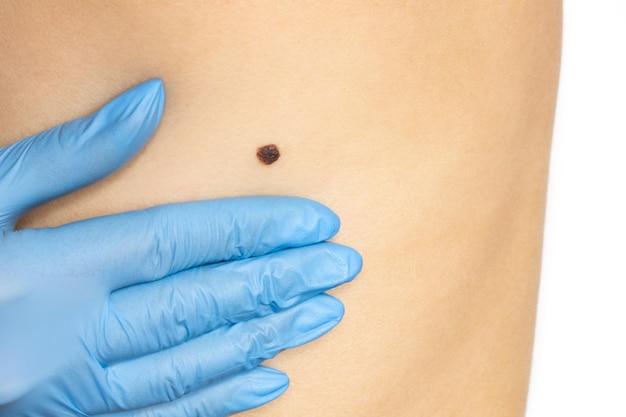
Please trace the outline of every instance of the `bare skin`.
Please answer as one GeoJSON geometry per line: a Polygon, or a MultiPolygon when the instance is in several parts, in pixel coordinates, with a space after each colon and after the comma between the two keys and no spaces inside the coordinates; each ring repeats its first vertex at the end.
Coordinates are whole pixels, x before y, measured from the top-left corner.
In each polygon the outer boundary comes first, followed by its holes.
{"type": "Polygon", "coordinates": [[[167,96],[162,126],[144,152],[125,169],[103,182],[34,211],[22,221],[21,227],[50,226],[88,217],[175,201],[263,194],[296,195],[319,200],[334,209],[344,222],[337,240],[357,248],[364,256],[364,270],[357,281],[334,292],[346,305],[345,321],[331,334],[310,345],[280,355],[271,364],[291,375],[291,389],[280,400],[245,415],[254,416],[522,416],[525,408],[530,365],[539,272],[549,154],[559,68],[561,5],[557,0],[449,1],[394,1],[290,2],[274,1],[256,3],[237,1],[1,2],[0,13],[0,146],[93,110],[123,90],[154,76],[164,80],[167,96]],[[277,145],[282,156],[270,166],[259,162],[256,149],[269,143],[277,145]]]}

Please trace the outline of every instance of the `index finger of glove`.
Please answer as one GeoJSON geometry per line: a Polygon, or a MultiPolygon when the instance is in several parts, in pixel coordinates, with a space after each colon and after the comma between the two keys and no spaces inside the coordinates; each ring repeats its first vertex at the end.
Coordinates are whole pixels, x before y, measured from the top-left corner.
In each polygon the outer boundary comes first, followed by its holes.
{"type": "Polygon", "coordinates": [[[91,219],[66,225],[54,229],[30,230],[37,235],[35,253],[46,254],[49,262],[55,264],[55,271],[68,271],[74,279],[97,279],[110,291],[139,283],[152,281],[195,266],[261,255],[290,247],[299,247],[330,239],[339,229],[339,219],[331,210],[319,203],[306,199],[291,197],[245,197],[239,198],[171,204],[148,209],[91,219]]]}

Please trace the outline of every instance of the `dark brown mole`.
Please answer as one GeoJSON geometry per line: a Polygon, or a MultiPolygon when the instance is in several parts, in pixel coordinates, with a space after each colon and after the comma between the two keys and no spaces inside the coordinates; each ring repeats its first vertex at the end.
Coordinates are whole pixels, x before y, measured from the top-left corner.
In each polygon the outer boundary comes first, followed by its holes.
{"type": "Polygon", "coordinates": [[[269,144],[261,147],[257,149],[257,153],[256,154],[259,160],[264,164],[269,165],[273,163],[279,159],[280,155],[279,150],[277,146],[273,144],[269,144]]]}

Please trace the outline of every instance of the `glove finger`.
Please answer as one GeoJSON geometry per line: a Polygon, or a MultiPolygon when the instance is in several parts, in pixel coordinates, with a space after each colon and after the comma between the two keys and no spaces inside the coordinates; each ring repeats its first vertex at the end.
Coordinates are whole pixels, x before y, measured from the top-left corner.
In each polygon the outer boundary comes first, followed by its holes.
{"type": "Polygon", "coordinates": [[[142,282],[152,281],[192,267],[210,263],[261,255],[289,247],[303,246],[328,239],[337,232],[339,224],[337,216],[325,206],[310,200],[290,197],[248,197],[173,204],[82,221],[52,229],[22,230],[15,238],[20,235],[31,244],[36,241],[38,247],[28,249],[42,255],[60,271],[71,271],[79,278],[96,278],[108,292],[142,282]],[[27,236],[34,233],[39,236],[27,236]]]}
{"type": "Polygon", "coordinates": [[[264,367],[258,367],[252,370],[247,371],[225,378],[184,396],[176,400],[141,409],[100,415],[103,417],[189,417],[193,416],[214,417],[223,417],[255,408],[265,404],[275,399],[287,390],[289,381],[287,375],[273,369],[264,367]]]}
{"type": "Polygon", "coordinates": [[[151,80],[129,90],[116,98],[92,115],[71,121],[17,142],[0,150],[0,210],[0,230],[12,230],[19,217],[26,211],[45,202],[86,186],[107,176],[120,168],[142,149],[157,128],[163,111],[164,92],[160,80],[151,80]]]}
{"type": "Polygon", "coordinates": [[[139,408],[177,399],[209,383],[214,379],[237,372],[255,367],[264,360],[275,356],[279,351],[304,344],[317,338],[329,331],[340,321],[343,314],[343,305],[338,300],[326,295],[319,295],[288,310],[265,317],[223,327],[178,346],[140,358],[115,364],[106,368],[106,381],[111,398],[115,398],[120,409],[139,408]]]}
{"type": "Polygon", "coordinates": [[[193,268],[168,277],[159,281],[123,289],[112,294],[105,333],[96,347],[102,363],[109,363],[141,356],[175,346],[222,326],[268,315],[291,307],[324,291],[353,279],[360,271],[362,263],[361,256],[351,248],[331,243],[326,242],[297,249],[289,249],[261,257],[193,268]]]}

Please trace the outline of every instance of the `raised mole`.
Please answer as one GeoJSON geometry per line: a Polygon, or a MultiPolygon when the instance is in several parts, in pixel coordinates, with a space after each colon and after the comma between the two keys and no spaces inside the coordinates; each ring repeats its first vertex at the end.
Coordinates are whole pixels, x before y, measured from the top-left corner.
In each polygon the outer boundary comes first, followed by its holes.
{"type": "Polygon", "coordinates": [[[280,153],[278,147],[274,144],[269,144],[258,148],[256,154],[259,160],[264,164],[269,165],[273,163],[279,159],[280,153]]]}

